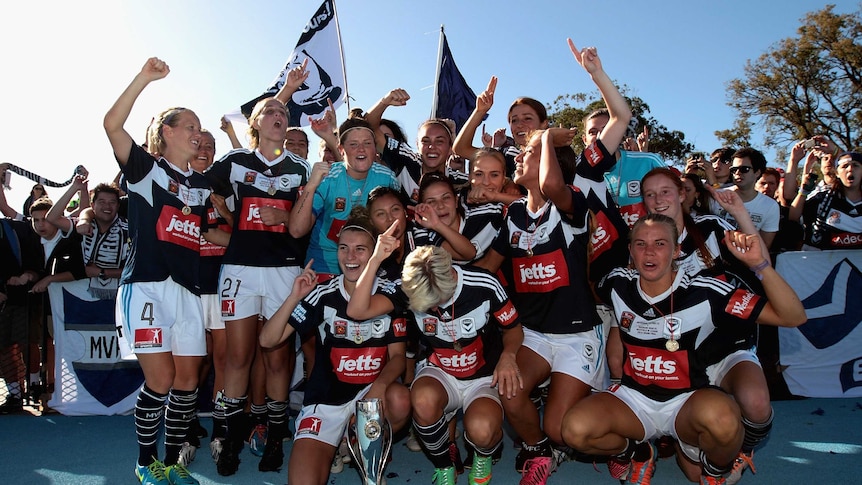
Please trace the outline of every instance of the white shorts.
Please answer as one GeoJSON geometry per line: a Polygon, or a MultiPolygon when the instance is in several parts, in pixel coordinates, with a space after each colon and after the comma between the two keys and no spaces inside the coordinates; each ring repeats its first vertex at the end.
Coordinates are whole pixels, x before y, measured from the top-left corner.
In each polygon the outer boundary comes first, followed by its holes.
{"type": "Polygon", "coordinates": [[[121,355],[126,359],[133,354],[170,352],[177,356],[206,356],[206,345],[202,306],[200,297],[173,281],[170,277],[166,280],[157,282],[141,282],[125,284],[119,287],[115,309],[121,355]]]}
{"type": "Polygon", "coordinates": [[[433,378],[441,384],[447,393],[448,401],[444,411],[447,421],[453,419],[460,409],[467,409],[478,398],[488,398],[494,400],[502,407],[497,389],[490,386],[494,377],[490,376],[467,380],[459,380],[434,365],[427,365],[418,370],[414,379],[414,383],[423,377],[433,378]]]}
{"type": "Polygon", "coordinates": [[[604,331],[605,325],[595,325],[594,330],[573,334],[544,334],[524,327],[524,340],[522,345],[530,349],[543,358],[550,365],[552,373],[556,372],[571,376],[581,381],[595,389],[606,389],[608,385],[608,371],[605,350],[606,335],[604,331]]]}
{"type": "Polygon", "coordinates": [[[711,385],[720,386],[724,378],[731,369],[738,363],[748,361],[755,363],[758,367],[762,367],[754,350],[749,349],[747,350],[739,350],[730,354],[717,363],[707,367],[707,376],[711,385]]]}
{"type": "Polygon", "coordinates": [[[295,428],[294,439],[314,439],[336,447],[340,445],[342,437],[346,436],[347,428],[353,415],[355,414],[356,402],[364,397],[372,386],[369,384],[357,394],[353,400],[340,405],[329,405],[319,404],[303,406],[295,420],[295,428]]]}
{"type": "Polygon", "coordinates": [[[222,319],[220,305],[220,297],[216,294],[204,294],[200,296],[202,305],[205,330],[224,330],[225,328],[224,320],[222,319]]]}
{"type": "Polygon", "coordinates": [[[680,447],[688,458],[695,462],[700,462],[700,449],[695,445],[688,444],[680,440],[675,428],[675,422],[680,410],[695,391],[686,392],[667,401],[658,401],[648,398],[638,391],[624,386],[615,385],[606,391],[619,399],[631,409],[633,413],[641,423],[645,431],[645,435],[638,441],[643,441],[668,435],[673,437],[679,441],[680,447]]]}
{"type": "Polygon", "coordinates": [[[291,291],[294,280],[300,274],[302,269],[298,266],[270,267],[257,267],[226,264],[222,266],[219,279],[220,287],[219,293],[220,297],[222,319],[226,321],[238,320],[257,315],[263,315],[265,319],[269,319],[282,304],[291,291]]]}

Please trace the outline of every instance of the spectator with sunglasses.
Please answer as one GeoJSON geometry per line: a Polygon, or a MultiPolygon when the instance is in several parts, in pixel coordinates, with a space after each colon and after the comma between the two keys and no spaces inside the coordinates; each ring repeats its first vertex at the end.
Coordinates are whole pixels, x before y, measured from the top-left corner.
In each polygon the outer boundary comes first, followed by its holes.
{"type": "MultiPolygon", "coordinates": [[[[748,147],[736,151],[733,155],[729,170],[734,187],[726,189],[736,191],[742,200],[751,217],[752,221],[759,232],[762,240],[769,250],[777,232],[780,218],[779,207],[775,200],[757,191],[755,187],[757,182],[766,168],[766,160],[761,151],[748,147]]],[[[735,219],[714,200],[711,204],[711,211],[737,227],[735,219]]]]}
{"type": "Polygon", "coordinates": [[[733,186],[733,181],[729,170],[734,157],[735,149],[728,147],[723,147],[713,151],[710,156],[709,163],[703,163],[701,168],[703,168],[706,181],[715,188],[728,188],[733,186]]]}

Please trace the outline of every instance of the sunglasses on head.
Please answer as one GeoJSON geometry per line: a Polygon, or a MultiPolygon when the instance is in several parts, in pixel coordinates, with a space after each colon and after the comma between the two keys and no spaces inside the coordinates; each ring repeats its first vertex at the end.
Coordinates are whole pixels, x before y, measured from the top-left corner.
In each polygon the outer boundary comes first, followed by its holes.
{"type": "Polygon", "coordinates": [[[754,167],[748,166],[735,166],[737,167],[732,167],[729,169],[730,173],[736,174],[734,173],[740,172],[744,174],[749,173],[752,169],[754,167]]]}

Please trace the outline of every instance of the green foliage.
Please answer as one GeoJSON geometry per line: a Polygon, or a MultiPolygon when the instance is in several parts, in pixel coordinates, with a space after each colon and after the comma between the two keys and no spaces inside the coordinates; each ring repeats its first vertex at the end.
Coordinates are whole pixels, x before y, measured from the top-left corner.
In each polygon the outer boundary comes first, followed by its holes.
{"type": "Polygon", "coordinates": [[[796,36],[778,41],[756,60],[746,62],[743,79],[732,79],[727,86],[729,103],[738,113],[734,128],[716,133],[720,138],[730,141],[749,140],[752,125],[760,127],[764,133],[764,146],[773,148],[786,146],[794,141],[820,134],[825,135],[842,147],[851,148],[862,146],[862,31],[862,10],[847,15],[834,13],[835,5],[827,5],[821,10],[804,15],[796,36]]]}

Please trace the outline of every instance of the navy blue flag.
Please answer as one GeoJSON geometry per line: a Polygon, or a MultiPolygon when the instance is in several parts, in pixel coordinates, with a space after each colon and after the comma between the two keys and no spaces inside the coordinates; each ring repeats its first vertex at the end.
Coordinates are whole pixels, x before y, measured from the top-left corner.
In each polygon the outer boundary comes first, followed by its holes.
{"type": "Polygon", "coordinates": [[[437,80],[435,106],[431,117],[438,118],[450,119],[455,122],[456,130],[460,130],[476,106],[476,96],[456,66],[445,35],[441,29],[442,43],[442,51],[437,80]]]}

